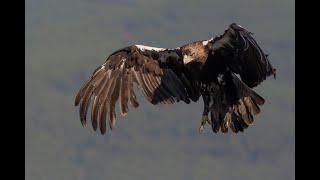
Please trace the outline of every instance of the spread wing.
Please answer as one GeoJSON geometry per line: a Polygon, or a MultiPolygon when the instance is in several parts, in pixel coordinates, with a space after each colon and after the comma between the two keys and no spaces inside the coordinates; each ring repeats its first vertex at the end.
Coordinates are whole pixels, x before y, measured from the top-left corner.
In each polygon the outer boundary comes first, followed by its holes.
{"type": "Polygon", "coordinates": [[[169,56],[165,59],[161,61],[157,59],[161,56],[161,52],[151,51],[148,56],[135,46],[131,46],[126,48],[116,51],[107,58],[106,62],[96,69],[91,77],[80,89],[75,99],[75,105],[80,105],[80,120],[84,126],[86,123],[86,116],[91,102],[91,117],[93,129],[96,130],[99,124],[100,130],[103,135],[106,131],[106,116],[109,115],[109,125],[112,130],[115,125],[116,116],[115,111],[115,104],[119,99],[120,111],[122,115],[126,115],[128,111],[128,101],[135,109],[139,105],[137,101],[133,86],[134,83],[141,89],[147,100],[153,104],[171,104],[181,100],[189,104],[190,100],[196,100],[199,98],[194,96],[192,84],[183,71],[183,65],[179,63],[179,59],[169,56]]]}
{"type": "Polygon", "coordinates": [[[245,84],[251,88],[256,86],[259,84],[269,76],[273,74],[275,78],[275,70],[270,63],[265,53],[261,49],[253,37],[251,33],[237,24],[233,23],[225,32],[222,36],[215,38],[210,44],[213,54],[216,54],[221,57],[232,71],[240,75],[241,79],[245,84]]]}

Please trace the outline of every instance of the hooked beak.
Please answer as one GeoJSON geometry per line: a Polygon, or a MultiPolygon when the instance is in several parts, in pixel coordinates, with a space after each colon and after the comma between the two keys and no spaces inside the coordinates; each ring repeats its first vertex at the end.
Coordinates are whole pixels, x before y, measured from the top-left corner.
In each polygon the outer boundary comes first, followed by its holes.
{"type": "Polygon", "coordinates": [[[183,57],[183,61],[185,65],[186,64],[194,60],[191,56],[184,55],[183,57]]]}

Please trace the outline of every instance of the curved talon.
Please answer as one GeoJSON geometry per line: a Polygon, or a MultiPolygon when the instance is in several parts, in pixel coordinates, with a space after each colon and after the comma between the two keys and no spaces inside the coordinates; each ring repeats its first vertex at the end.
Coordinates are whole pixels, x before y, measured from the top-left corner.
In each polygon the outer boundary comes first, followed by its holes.
{"type": "Polygon", "coordinates": [[[204,129],[204,127],[208,121],[208,124],[211,124],[211,120],[207,117],[209,116],[204,116],[206,115],[202,116],[201,123],[199,129],[199,133],[202,133],[204,129]]]}
{"type": "Polygon", "coordinates": [[[208,118],[207,121],[207,122],[210,126],[212,123],[211,119],[208,118]]]}
{"type": "Polygon", "coordinates": [[[202,133],[204,129],[204,126],[202,124],[199,128],[199,133],[202,133]]]}

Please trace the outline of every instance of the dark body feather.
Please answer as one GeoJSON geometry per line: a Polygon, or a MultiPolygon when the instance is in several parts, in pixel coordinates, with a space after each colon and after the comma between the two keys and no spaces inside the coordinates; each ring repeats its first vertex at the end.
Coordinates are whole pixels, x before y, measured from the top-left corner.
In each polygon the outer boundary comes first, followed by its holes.
{"type": "Polygon", "coordinates": [[[106,123],[107,113],[109,116],[109,125],[112,130],[115,126],[116,119],[115,108],[116,102],[119,102],[120,111],[122,115],[127,115],[129,102],[134,109],[139,106],[133,87],[134,83],[141,89],[147,100],[153,104],[170,104],[181,101],[188,103],[191,101],[197,101],[201,95],[204,102],[203,118],[210,116],[213,132],[228,132],[229,129],[236,133],[245,129],[253,122],[253,116],[260,112],[260,106],[264,103],[264,99],[252,90],[251,88],[256,86],[275,72],[267,58],[248,31],[235,24],[231,24],[224,34],[216,38],[205,41],[199,41],[188,44],[175,49],[169,49],[155,48],[139,45],[130,46],[119,50],[111,54],[103,65],[96,69],[92,76],[81,88],[76,96],[75,105],[80,104],[80,118],[83,125],[86,125],[86,116],[90,103],[92,103],[91,112],[92,125],[95,131],[99,123],[101,134],[106,133],[106,123]]]}

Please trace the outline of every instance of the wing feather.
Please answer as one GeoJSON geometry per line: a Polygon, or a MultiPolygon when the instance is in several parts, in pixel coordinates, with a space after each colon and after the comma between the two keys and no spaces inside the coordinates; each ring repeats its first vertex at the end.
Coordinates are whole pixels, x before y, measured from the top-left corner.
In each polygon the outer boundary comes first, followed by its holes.
{"type": "Polygon", "coordinates": [[[106,119],[108,111],[109,105],[107,102],[107,99],[101,99],[103,100],[102,104],[101,109],[99,112],[99,125],[101,134],[105,134],[106,130],[106,119]]]}
{"type": "Polygon", "coordinates": [[[77,106],[80,102],[80,101],[86,93],[90,86],[95,86],[100,79],[101,81],[101,77],[103,76],[104,71],[101,69],[97,69],[99,70],[96,70],[92,77],[84,83],[82,87],[80,89],[75,99],[75,106],[77,106]]]}
{"type": "MultiPolygon", "coordinates": [[[[119,101],[120,114],[124,116],[128,113],[128,102],[130,101],[131,106],[135,108],[139,106],[134,90],[134,83],[139,87],[147,100],[153,104],[171,104],[182,100],[188,103],[190,102],[188,92],[192,92],[187,89],[195,89],[191,84],[186,77],[179,76],[175,73],[181,74],[181,72],[174,72],[177,68],[172,68],[171,66],[163,65],[164,61],[160,61],[157,59],[153,59],[150,57],[160,57],[160,55],[147,55],[135,46],[131,46],[111,54],[107,59],[106,62],[95,70],[91,78],[82,85],[75,99],[75,106],[80,105],[80,119],[82,124],[86,125],[86,117],[89,105],[91,102],[91,119],[93,128],[95,132],[99,125],[101,134],[105,134],[106,130],[106,125],[107,113],[109,116],[109,125],[110,129],[114,129],[116,122],[115,104],[119,101]]],[[[182,59],[172,59],[169,61],[177,61],[182,59]]]]}
{"type": "Polygon", "coordinates": [[[157,83],[160,84],[157,88],[155,93],[158,94],[160,94],[162,98],[163,99],[161,99],[158,101],[162,104],[172,104],[172,100],[170,99],[171,97],[170,92],[165,88],[163,82],[162,84],[162,79],[159,77],[155,77],[157,83]]]}
{"type": "Polygon", "coordinates": [[[90,97],[93,91],[93,87],[91,84],[88,89],[84,95],[84,97],[80,104],[80,119],[83,126],[87,125],[86,124],[86,117],[88,109],[88,108],[90,101],[90,97]]]}
{"type": "Polygon", "coordinates": [[[145,75],[147,76],[146,77],[149,82],[150,82],[152,89],[153,94],[154,94],[151,102],[152,104],[156,104],[162,100],[160,99],[164,99],[165,97],[162,92],[158,91],[159,92],[155,92],[158,87],[159,89],[160,83],[161,82],[158,82],[155,76],[153,76],[149,73],[145,75]]]}
{"type": "Polygon", "coordinates": [[[133,71],[130,71],[130,72],[128,76],[129,88],[129,92],[130,104],[131,104],[133,108],[137,108],[139,106],[139,102],[138,104],[135,93],[133,89],[133,82],[135,78],[133,77],[134,75],[133,71]]]}
{"type": "Polygon", "coordinates": [[[109,116],[110,120],[109,121],[109,125],[111,129],[114,129],[116,121],[115,123],[115,119],[116,117],[115,110],[115,105],[117,100],[118,100],[120,92],[121,78],[118,78],[118,77],[120,74],[120,70],[115,70],[116,72],[115,78],[116,80],[114,86],[114,91],[112,93],[110,101],[110,107],[109,116]]]}
{"type": "Polygon", "coordinates": [[[80,102],[80,101],[82,98],[85,92],[90,85],[90,83],[89,83],[91,79],[88,79],[82,86],[79,91],[75,99],[75,106],[78,106],[80,102]]]}
{"type": "Polygon", "coordinates": [[[129,97],[130,97],[129,80],[128,70],[126,69],[124,69],[123,72],[122,83],[120,87],[120,111],[123,117],[124,116],[127,114],[128,110],[128,105],[127,105],[129,97]]]}
{"type": "Polygon", "coordinates": [[[97,121],[100,108],[101,102],[101,95],[103,95],[103,92],[107,84],[108,80],[108,77],[109,76],[105,75],[102,81],[93,92],[94,96],[94,99],[92,105],[92,111],[91,115],[92,125],[95,132],[97,128],[97,121]]]}

